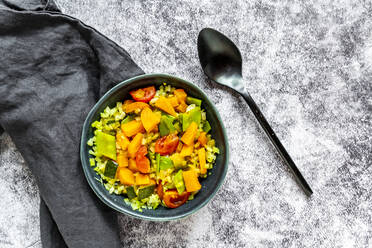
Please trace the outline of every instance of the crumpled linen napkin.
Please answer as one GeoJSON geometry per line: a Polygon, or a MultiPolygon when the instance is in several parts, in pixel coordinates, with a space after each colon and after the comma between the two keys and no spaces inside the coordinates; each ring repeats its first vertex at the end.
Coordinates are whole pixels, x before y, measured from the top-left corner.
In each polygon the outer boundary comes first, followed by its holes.
{"type": "Polygon", "coordinates": [[[90,109],[103,94],[117,83],[144,72],[134,63],[127,52],[103,35],[76,19],[61,13],[53,1],[40,0],[20,1],[0,0],[0,125],[10,136],[34,175],[39,188],[41,201],[40,206],[41,238],[43,247],[70,247],[74,248],[95,247],[120,247],[116,213],[101,202],[89,187],[82,170],[79,154],[79,144],[83,122],[90,109]]]}

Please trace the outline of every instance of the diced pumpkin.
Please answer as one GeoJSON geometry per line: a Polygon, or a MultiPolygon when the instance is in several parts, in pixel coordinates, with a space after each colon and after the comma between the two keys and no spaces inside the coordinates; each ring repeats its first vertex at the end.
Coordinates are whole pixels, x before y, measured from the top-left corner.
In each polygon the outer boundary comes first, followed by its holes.
{"type": "Polygon", "coordinates": [[[143,134],[141,133],[137,133],[136,135],[128,146],[128,154],[130,158],[135,158],[136,153],[141,145],[143,137],[143,134]]]}
{"type": "Polygon", "coordinates": [[[171,97],[168,98],[169,101],[173,107],[177,107],[179,104],[178,98],[175,96],[171,97]]]}
{"type": "Polygon", "coordinates": [[[154,179],[150,178],[149,185],[156,185],[156,181],[154,179]]]}
{"type": "Polygon", "coordinates": [[[135,184],[138,185],[147,185],[151,182],[150,181],[149,175],[138,173],[135,177],[135,184]]]}
{"type": "Polygon", "coordinates": [[[194,147],[194,143],[193,142],[189,145],[183,145],[180,155],[183,157],[190,156],[193,152],[194,147]]]}
{"type": "Polygon", "coordinates": [[[201,189],[201,185],[199,182],[197,173],[193,170],[188,170],[190,171],[183,171],[182,173],[187,192],[192,192],[197,191],[201,189]]]}
{"type": "Polygon", "coordinates": [[[142,110],[141,115],[141,121],[143,126],[147,132],[150,132],[155,129],[160,122],[161,115],[153,112],[150,108],[146,108],[142,110]]]}
{"type": "Polygon", "coordinates": [[[169,114],[175,117],[177,117],[177,114],[174,109],[169,100],[163,96],[162,96],[155,102],[155,106],[160,109],[169,114]]]}
{"type": "Polygon", "coordinates": [[[137,167],[135,159],[131,158],[129,159],[129,163],[128,167],[131,171],[136,172],[138,172],[139,171],[137,167]]]}
{"type": "Polygon", "coordinates": [[[118,177],[121,183],[125,185],[134,185],[135,181],[134,175],[132,171],[127,168],[120,168],[120,169],[118,173],[118,177]]]}
{"type": "Polygon", "coordinates": [[[122,152],[124,153],[118,153],[117,156],[117,162],[120,168],[123,167],[128,167],[128,156],[126,152],[122,152]]]}
{"type": "Polygon", "coordinates": [[[176,110],[180,112],[185,113],[188,106],[185,102],[181,102],[176,108],[176,110]]]}
{"type": "Polygon", "coordinates": [[[189,145],[193,142],[197,133],[198,126],[197,125],[195,122],[192,122],[189,126],[186,131],[183,135],[181,139],[181,140],[184,144],[189,145]]]}
{"type": "Polygon", "coordinates": [[[144,128],[141,121],[138,121],[134,120],[127,123],[121,125],[121,129],[125,136],[130,137],[142,132],[144,132],[144,128]]]}
{"type": "Polygon", "coordinates": [[[132,102],[134,103],[125,104],[123,108],[124,112],[129,113],[137,111],[140,111],[144,109],[145,108],[150,108],[150,107],[147,103],[141,102],[132,102]]]}
{"type": "Polygon", "coordinates": [[[207,173],[206,162],[206,152],[204,148],[202,148],[198,150],[198,155],[200,168],[200,172],[201,174],[205,174],[207,173]]]}
{"type": "Polygon", "coordinates": [[[173,90],[175,91],[173,92],[175,96],[176,96],[180,103],[181,102],[186,102],[187,95],[185,91],[182,89],[175,89],[177,90],[173,90]]]}
{"type": "Polygon", "coordinates": [[[133,100],[125,100],[123,104],[122,105],[122,110],[125,111],[126,107],[130,104],[134,102],[133,100]]]}
{"type": "Polygon", "coordinates": [[[203,146],[205,146],[207,143],[207,139],[206,132],[201,132],[199,137],[198,138],[199,143],[203,146]]]}
{"type": "Polygon", "coordinates": [[[120,149],[125,150],[126,150],[130,142],[128,138],[121,132],[119,132],[121,131],[117,132],[116,136],[116,140],[120,147],[120,149]]]}

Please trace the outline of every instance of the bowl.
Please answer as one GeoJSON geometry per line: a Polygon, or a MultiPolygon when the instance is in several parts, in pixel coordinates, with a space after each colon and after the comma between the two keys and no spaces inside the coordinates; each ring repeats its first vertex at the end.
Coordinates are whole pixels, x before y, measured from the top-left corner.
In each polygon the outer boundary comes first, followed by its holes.
{"type": "Polygon", "coordinates": [[[131,78],[117,85],[107,92],[94,106],[89,113],[84,123],[82,132],[80,154],[83,170],[87,180],[90,186],[97,196],[108,206],[120,212],[137,218],[154,221],[168,221],[182,218],[192,214],[207,204],[215,195],[223,183],[227,172],[229,155],[228,141],[223,123],[216,108],[203,91],[193,84],[185,80],[170,75],[162,74],[147,74],[131,78]],[[133,209],[124,202],[124,196],[110,194],[105,188],[97,179],[99,177],[90,165],[89,160],[93,156],[88,153],[90,148],[86,143],[94,134],[91,124],[100,118],[100,114],[107,106],[111,107],[115,106],[116,102],[121,101],[130,97],[129,92],[134,89],[152,85],[160,86],[163,82],[177,88],[183,88],[189,96],[195,97],[202,100],[202,108],[206,109],[207,119],[212,127],[211,133],[216,142],[216,146],[221,151],[218,155],[213,169],[208,171],[212,173],[206,179],[200,179],[203,188],[196,194],[194,199],[177,208],[173,209],[166,208],[160,205],[157,209],[153,210],[149,209],[142,209],[142,212],[133,209]]]}

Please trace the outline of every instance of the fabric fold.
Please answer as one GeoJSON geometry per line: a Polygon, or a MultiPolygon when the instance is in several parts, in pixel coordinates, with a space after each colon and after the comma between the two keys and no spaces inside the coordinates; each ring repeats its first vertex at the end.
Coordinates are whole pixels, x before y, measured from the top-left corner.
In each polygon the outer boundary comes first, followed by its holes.
{"type": "Polygon", "coordinates": [[[0,0],[0,40],[2,58],[0,62],[0,124],[10,136],[36,178],[41,197],[40,210],[42,241],[43,247],[120,247],[116,213],[103,204],[90,189],[81,168],[79,152],[80,137],[83,123],[90,109],[103,94],[117,83],[144,72],[135,64],[126,51],[100,33],[76,19],[60,13],[52,1],[36,1],[22,2],[0,0]]]}

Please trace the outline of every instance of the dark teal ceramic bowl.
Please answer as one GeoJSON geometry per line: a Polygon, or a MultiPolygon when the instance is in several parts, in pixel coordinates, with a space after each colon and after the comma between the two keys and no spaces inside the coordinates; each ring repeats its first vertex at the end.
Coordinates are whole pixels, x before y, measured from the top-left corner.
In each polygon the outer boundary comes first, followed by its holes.
{"type": "Polygon", "coordinates": [[[89,113],[84,123],[82,134],[80,155],[83,169],[87,180],[92,189],[101,200],[110,207],[120,212],[137,218],[155,221],[167,221],[182,218],[194,213],[208,203],[214,196],[223,183],[227,172],[229,155],[228,141],[222,121],[214,105],[202,91],[192,83],[176,77],[164,74],[148,74],[135,77],[127,80],[119,84],[106,93],[97,103],[89,113]],[[109,193],[100,182],[95,179],[99,177],[90,165],[88,160],[92,157],[88,152],[90,148],[86,143],[93,135],[93,129],[91,125],[94,121],[98,120],[102,111],[108,106],[113,107],[119,101],[130,98],[129,92],[134,89],[152,85],[160,86],[163,82],[178,88],[182,88],[191,96],[202,99],[202,107],[206,110],[207,118],[211,125],[211,134],[216,141],[216,145],[219,149],[220,153],[217,157],[215,165],[213,169],[209,170],[212,174],[205,179],[201,179],[202,188],[192,201],[186,203],[180,207],[175,209],[170,209],[160,206],[155,210],[151,210],[145,209],[141,212],[134,210],[124,202],[124,197],[109,193]]]}

